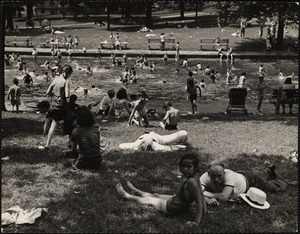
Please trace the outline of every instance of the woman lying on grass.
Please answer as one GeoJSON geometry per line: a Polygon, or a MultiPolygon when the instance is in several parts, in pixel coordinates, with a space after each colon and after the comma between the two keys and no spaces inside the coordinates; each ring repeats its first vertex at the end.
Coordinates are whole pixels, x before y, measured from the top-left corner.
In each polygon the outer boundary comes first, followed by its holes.
{"type": "Polygon", "coordinates": [[[120,183],[117,184],[116,187],[119,194],[126,199],[135,201],[140,204],[152,205],[155,209],[169,215],[177,215],[188,210],[192,205],[196,201],[197,207],[195,222],[188,221],[185,225],[191,226],[195,226],[199,225],[202,217],[207,212],[206,205],[201,187],[199,181],[200,174],[199,173],[199,160],[197,156],[193,154],[186,154],[181,157],[179,164],[179,171],[183,174],[184,178],[182,183],[179,189],[175,195],[166,195],[154,193],[153,194],[141,191],[136,188],[128,181],[127,182],[128,187],[135,193],[140,196],[131,195],[125,191],[120,183]]]}

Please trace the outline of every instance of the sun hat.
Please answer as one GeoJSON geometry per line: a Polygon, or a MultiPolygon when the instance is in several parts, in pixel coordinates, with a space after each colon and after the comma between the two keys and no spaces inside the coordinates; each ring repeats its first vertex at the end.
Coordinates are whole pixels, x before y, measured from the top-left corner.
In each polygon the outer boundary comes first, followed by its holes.
{"type": "Polygon", "coordinates": [[[266,193],[259,189],[251,186],[246,194],[240,194],[241,198],[244,200],[251,206],[258,209],[267,209],[271,206],[270,205],[266,200],[266,193]]]}

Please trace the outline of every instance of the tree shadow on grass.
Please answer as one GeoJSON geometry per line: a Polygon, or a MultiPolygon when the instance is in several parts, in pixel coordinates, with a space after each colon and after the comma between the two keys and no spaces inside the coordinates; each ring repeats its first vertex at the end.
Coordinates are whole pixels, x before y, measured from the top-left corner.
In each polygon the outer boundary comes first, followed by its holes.
{"type": "Polygon", "coordinates": [[[5,32],[5,36],[15,36],[19,37],[30,36],[41,36],[47,34],[44,31],[38,28],[36,28],[22,29],[24,28],[18,30],[22,33],[18,33],[13,31],[9,32],[5,32]]]}
{"type": "MultiPolygon", "coordinates": [[[[184,224],[189,220],[193,220],[194,216],[188,213],[175,217],[169,217],[147,206],[143,206],[123,199],[118,195],[115,185],[121,181],[125,190],[131,192],[126,184],[127,180],[131,181],[136,187],[144,191],[166,194],[174,194],[181,181],[178,177],[178,162],[183,152],[162,153],[148,152],[137,152],[130,154],[115,153],[107,155],[104,159],[106,163],[106,169],[95,173],[69,171],[61,174],[62,178],[72,181],[71,185],[66,187],[66,191],[60,199],[50,202],[45,206],[49,208],[48,213],[43,213],[42,217],[36,220],[35,225],[13,226],[3,229],[7,232],[13,232],[16,228],[20,232],[42,232],[47,231],[57,233],[62,231],[79,233],[84,232],[94,233],[105,232],[148,232],[152,230],[159,232],[182,232],[197,233],[204,230],[211,233],[218,232],[221,228],[224,233],[230,232],[251,231],[257,232],[261,230],[270,232],[284,230],[291,231],[295,225],[297,217],[297,208],[296,203],[297,188],[291,189],[279,195],[268,193],[267,199],[270,203],[272,208],[265,212],[251,208],[245,203],[223,203],[218,207],[208,206],[208,215],[204,224],[196,228],[187,228],[184,224]],[[275,226],[274,223],[278,218],[287,226],[275,226]],[[237,220],[233,224],[232,220],[237,220]]],[[[234,158],[225,161],[227,168],[234,170],[243,170],[263,165],[264,160],[274,159],[273,162],[285,171],[286,176],[296,177],[297,168],[288,169],[292,166],[288,161],[282,165],[278,164],[284,159],[275,155],[248,155],[242,154],[234,158]]],[[[211,155],[200,155],[200,171],[204,173],[207,169],[207,165],[210,161],[211,155]]],[[[21,170],[17,175],[22,176],[21,170]]]]}
{"type": "Polygon", "coordinates": [[[235,49],[238,51],[249,51],[254,52],[252,51],[257,51],[261,52],[265,50],[266,46],[265,40],[256,39],[252,39],[245,37],[248,39],[242,40],[241,41],[241,42],[235,45],[235,49]]]}
{"type": "Polygon", "coordinates": [[[227,115],[222,112],[220,113],[210,113],[200,114],[195,116],[191,115],[181,116],[181,119],[189,122],[192,121],[202,121],[208,123],[215,121],[229,122],[233,122],[240,121],[238,122],[257,121],[266,121],[264,122],[272,121],[276,121],[281,122],[287,125],[291,125],[298,126],[298,121],[297,114],[289,115],[277,115],[273,114],[263,115],[256,115],[249,113],[250,114],[246,115],[243,113],[232,113],[229,115],[227,115]],[[206,120],[205,117],[209,117],[206,120]]]}
{"type": "MultiPolygon", "coordinates": [[[[4,131],[3,136],[5,137],[18,136],[22,135],[27,136],[33,136],[42,134],[43,128],[43,122],[36,119],[31,119],[27,118],[22,113],[23,118],[21,117],[14,117],[2,119],[3,133],[4,131]]],[[[42,115],[41,118],[43,118],[42,115]]]]}
{"type": "Polygon", "coordinates": [[[64,151],[58,147],[52,146],[51,147],[48,151],[44,150],[38,149],[38,145],[32,145],[31,148],[26,148],[19,146],[7,147],[3,147],[2,153],[6,156],[9,156],[11,158],[6,162],[10,163],[12,162],[16,163],[27,164],[33,165],[42,163],[49,164],[61,164],[64,156],[64,151]]]}

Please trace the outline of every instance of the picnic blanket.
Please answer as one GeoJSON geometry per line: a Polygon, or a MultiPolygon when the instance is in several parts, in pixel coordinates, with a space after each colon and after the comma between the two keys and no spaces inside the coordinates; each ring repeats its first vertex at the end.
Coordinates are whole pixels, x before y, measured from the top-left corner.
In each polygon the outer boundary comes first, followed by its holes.
{"type": "Polygon", "coordinates": [[[149,151],[159,151],[166,152],[180,150],[185,150],[187,145],[183,145],[179,143],[185,143],[187,140],[187,133],[185,130],[181,130],[172,134],[166,135],[160,135],[154,132],[153,131],[142,135],[135,142],[127,143],[123,143],[118,146],[123,150],[149,151]],[[177,143],[178,144],[173,144],[173,143],[177,143]]]}
{"type": "Polygon", "coordinates": [[[41,217],[42,211],[48,212],[47,208],[35,208],[24,210],[18,206],[14,206],[4,211],[1,215],[1,225],[8,225],[13,223],[18,224],[33,224],[37,218],[41,217]]]}

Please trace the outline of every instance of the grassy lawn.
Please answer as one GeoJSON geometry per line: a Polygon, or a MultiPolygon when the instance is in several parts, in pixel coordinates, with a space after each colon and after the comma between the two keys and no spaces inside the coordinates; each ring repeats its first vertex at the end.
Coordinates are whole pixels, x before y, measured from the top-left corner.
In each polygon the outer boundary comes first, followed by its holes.
{"type": "MultiPolygon", "coordinates": [[[[2,211],[16,204],[25,209],[37,207],[44,207],[49,209],[48,213],[44,213],[33,225],[13,225],[3,228],[5,232],[39,233],[52,232],[80,233],[121,232],[229,232],[296,232],[298,223],[297,219],[298,215],[297,204],[297,187],[290,186],[286,192],[279,194],[268,193],[267,201],[272,205],[269,210],[256,210],[244,203],[232,203],[222,204],[218,207],[208,207],[208,217],[199,228],[188,228],[184,226],[185,222],[193,219],[193,215],[188,213],[178,217],[169,217],[159,213],[151,208],[123,200],[118,195],[115,188],[117,181],[125,184],[128,179],[140,189],[152,192],[171,194],[175,192],[181,180],[176,177],[179,173],[177,163],[180,157],[185,152],[162,153],[149,152],[135,153],[124,153],[119,151],[118,145],[123,142],[135,141],[137,137],[143,133],[144,129],[137,127],[126,128],[126,122],[114,122],[102,123],[97,119],[102,128],[108,128],[102,133],[111,143],[110,150],[103,156],[104,164],[99,172],[76,172],[65,169],[61,164],[62,152],[66,150],[66,136],[60,135],[61,127],[57,131],[49,153],[41,152],[35,146],[46,139],[42,137],[43,116],[30,113],[14,114],[10,112],[3,112],[3,125],[5,136],[2,144],[3,150],[2,155],[11,157],[8,161],[2,161],[2,211]]],[[[237,117],[230,120],[223,119],[203,121],[196,119],[186,119],[180,124],[180,129],[184,129],[189,133],[187,151],[199,154],[201,163],[201,171],[205,172],[210,161],[216,159],[223,159],[227,166],[234,170],[240,170],[254,168],[262,168],[265,161],[270,161],[276,164],[279,175],[290,180],[297,180],[297,165],[288,160],[289,151],[297,148],[297,119],[292,120],[287,124],[277,120],[242,120],[237,117]]],[[[162,130],[153,127],[149,129],[162,134],[167,134],[162,130]]],[[[152,120],[151,124],[158,126],[158,121],[152,120]]]]}

